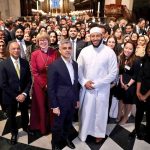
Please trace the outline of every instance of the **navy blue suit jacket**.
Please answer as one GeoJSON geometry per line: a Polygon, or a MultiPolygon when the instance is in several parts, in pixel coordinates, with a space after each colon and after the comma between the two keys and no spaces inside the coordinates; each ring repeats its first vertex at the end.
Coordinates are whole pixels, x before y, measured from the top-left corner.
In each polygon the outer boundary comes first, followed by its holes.
{"type": "Polygon", "coordinates": [[[3,94],[3,103],[5,104],[9,104],[16,103],[16,97],[23,92],[24,92],[28,95],[30,88],[32,83],[30,70],[29,65],[27,61],[21,58],[20,59],[20,79],[19,79],[13,63],[10,57],[0,63],[0,87],[2,88],[3,94]]]}
{"type": "Polygon", "coordinates": [[[48,95],[50,104],[50,108],[54,108],[58,107],[61,108],[70,107],[70,104],[72,104],[75,106],[77,101],[79,100],[78,83],[78,67],[76,62],[74,61],[73,60],[74,76],[74,84],[72,85],[71,79],[69,73],[69,72],[64,61],[63,61],[61,57],[60,57],[51,64],[48,67],[48,95]]]}

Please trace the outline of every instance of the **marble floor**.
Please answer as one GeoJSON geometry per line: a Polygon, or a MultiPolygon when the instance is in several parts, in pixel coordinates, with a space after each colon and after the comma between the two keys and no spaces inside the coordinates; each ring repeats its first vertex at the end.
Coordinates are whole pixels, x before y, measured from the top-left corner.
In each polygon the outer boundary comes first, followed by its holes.
{"type": "MultiPolygon", "coordinates": [[[[73,124],[71,132],[71,137],[76,147],[76,149],[74,150],[150,150],[150,144],[143,140],[139,140],[136,138],[129,138],[129,133],[133,130],[134,126],[134,118],[130,118],[127,124],[121,126],[116,124],[114,120],[115,119],[110,119],[109,124],[108,122],[106,137],[102,144],[95,144],[94,140],[93,138],[89,136],[86,141],[87,142],[81,142],[79,138],[78,137],[78,122],[73,124]]],[[[51,143],[50,145],[51,138],[51,134],[44,136],[37,134],[35,136],[27,135],[26,132],[22,131],[20,124],[21,119],[20,118],[20,114],[18,111],[17,115],[18,127],[19,129],[18,142],[16,145],[12,146],[10,143],[10,139],[9,122],[1,117],[2,112],[0,109],[0,150],[50,150],[51,148],[51,143]]],[[[66,145],[62,145],[62,150],[69,150],[69,149],[66,145]]],[[[143,121],[143,125],[144,127],[144,123],[143,121]]]]}

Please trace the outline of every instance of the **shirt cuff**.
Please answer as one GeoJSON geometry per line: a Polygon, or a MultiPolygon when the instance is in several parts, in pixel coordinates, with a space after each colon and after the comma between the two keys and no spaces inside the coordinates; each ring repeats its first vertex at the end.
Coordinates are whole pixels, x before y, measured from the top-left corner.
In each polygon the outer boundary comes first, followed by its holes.
{"type": "Polygon", "coordinates": [[[24,91],[22,94],[26,97],[27,97],[27,95],[24,91]]]}

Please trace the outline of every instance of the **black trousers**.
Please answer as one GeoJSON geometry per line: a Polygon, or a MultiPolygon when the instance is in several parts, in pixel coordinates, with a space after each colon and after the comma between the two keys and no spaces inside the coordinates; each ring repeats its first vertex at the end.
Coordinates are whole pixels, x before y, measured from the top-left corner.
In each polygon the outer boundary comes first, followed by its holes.
{"type": "Polygon", "coordinates": [[[59,144],[62,140],[62,139],[64,140],[68,138],[69,136],[69,134],[72,124],[73,117],[75,109],[72,107],[68,108],[60,108],[60,116],[56,116],[55,114],[52,127],[51,129],[52,131],[52,145],[59,145],[59,144]]]}
{"type": "Polygon", "coordinates": [[[146,113],[146,132],[150,137],[150,101],[144,102],[140,102],[142,101],[137,100],[136,105],[136,110],[135,125],[135,129],[137,133],[140,132],[140,126],[143,119],[144,113],[145,111],[146,113]]]}
{"type": "MultiPolygon", "coordinates": [[[[15,104],[9,104],[7,105],[8,113],[8,120],[10,123],[10,130],[12,134],[18,134],[18,129],[17,125],[16,116],[18,108],[18,103],[13,103],[15,104]]],[[[19,103],[19,107],[21,112],[21,124],[23,129],[27,129],[29,121],[28,108],[28,104],[24,102],[23,103],[19,103]]]]}
{"type": "Polygon", "coordinates": [[[2,89],[0,87],[0,104],[3,112],[6,112],[6,107],[7,109],[6,105],[3,104],[2,97],[2,89]]]}

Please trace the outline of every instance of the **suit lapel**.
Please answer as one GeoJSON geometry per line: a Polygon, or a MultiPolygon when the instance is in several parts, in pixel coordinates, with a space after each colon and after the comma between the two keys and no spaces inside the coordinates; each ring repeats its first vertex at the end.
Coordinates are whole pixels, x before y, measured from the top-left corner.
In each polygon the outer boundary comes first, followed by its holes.
{"type": "Polygon", "coordinates": [[[15,76],[19,79],[14,65],[12,60],[11,59],[11,58],[8,59],[10,66],[9,70],[10,68],[10,72],[15,72],[13,73],[17,75],[15,76]]]}
{"type": "Polygon", "coordinates": [[[23,62],[21,58],[20,59],[20,80],[21,80],[25,72],[25,65],[24,67],[23,62]]]}
{"type": "Polygon", "coordinates": [[[77,82],[78,82],[78,74],[77,69],[75,65],[75,64],[74,60],[72,64],[73,65],[74,73],[74,81],[77,82]]]}

